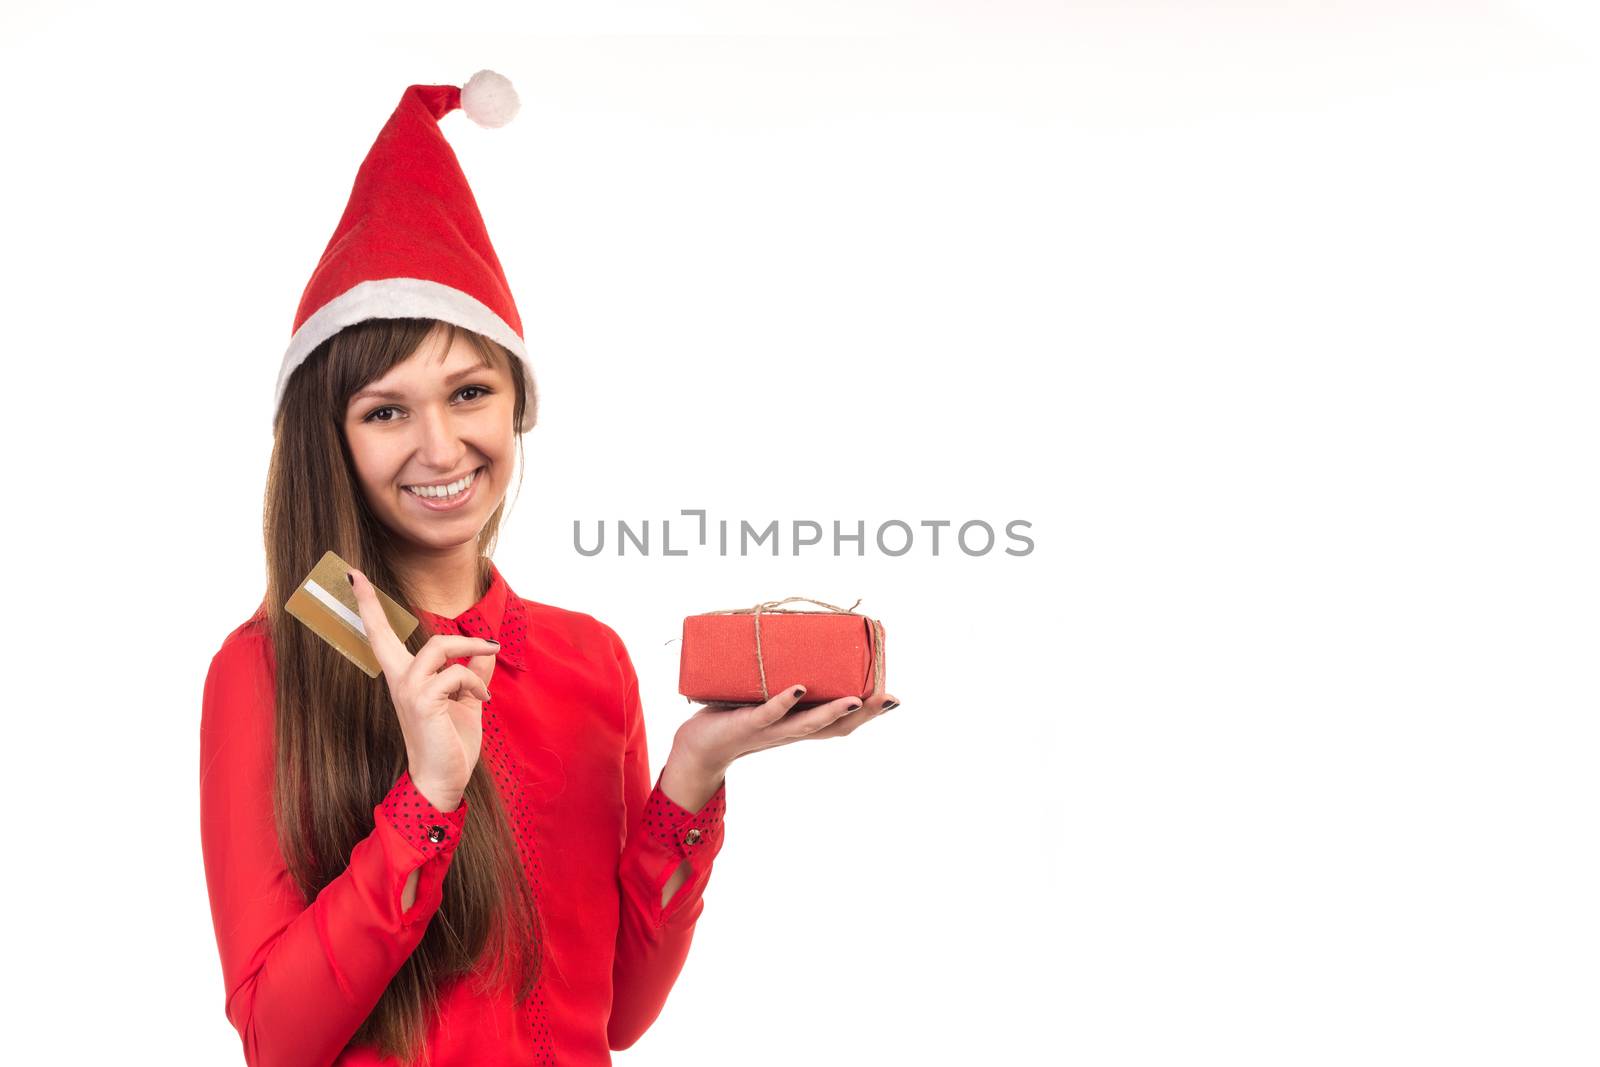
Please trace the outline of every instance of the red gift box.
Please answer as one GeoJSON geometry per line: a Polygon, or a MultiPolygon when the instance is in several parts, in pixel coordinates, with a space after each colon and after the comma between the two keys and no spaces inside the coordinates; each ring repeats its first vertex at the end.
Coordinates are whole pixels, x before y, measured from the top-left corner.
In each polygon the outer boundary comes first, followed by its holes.
{"type": "Polygon", "coordinates": [[[763,703],[786,685],[802,685],[807,689],[801,705],[821,703],[846,696],[867,698],[884,690],[884,629],[878,620],[807,598],[793,597],[748,608],[688,616],[684,619],[680,663],[680,693],[694,703],[744,705],[763,703]],[[776,606],[798,600],[822,605],[827,611],[784,609],[776,606]]]}

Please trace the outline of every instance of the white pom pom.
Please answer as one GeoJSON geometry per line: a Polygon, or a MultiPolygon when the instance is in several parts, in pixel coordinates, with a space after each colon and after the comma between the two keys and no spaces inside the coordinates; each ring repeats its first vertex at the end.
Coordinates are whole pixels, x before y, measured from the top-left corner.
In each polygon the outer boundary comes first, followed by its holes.
{"type": "Polygon", "coordinates": [[[520,101],[508,78],[494,71],[485,69],[473,74],[463,87],[461,93],[461,107],[468,117],[481,126],[493,128],[503,126],[514,118],[520,108],[520,101]]]}

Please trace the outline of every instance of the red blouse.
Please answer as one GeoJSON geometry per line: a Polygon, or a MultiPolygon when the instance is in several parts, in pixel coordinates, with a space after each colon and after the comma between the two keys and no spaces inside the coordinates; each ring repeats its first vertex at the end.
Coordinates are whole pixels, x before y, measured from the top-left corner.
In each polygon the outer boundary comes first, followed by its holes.
{"type": "MultiPolygon", "coordinates": [[[[609,1051],[629,1048],[657,1018],[685,962],[714,860],[722,845],[726,781],[698,812],[687,811],[652,784],[636,673],[618,634],[587,614],[520,599],[491,564],[492,584],[480,602],[453,620],[427,613],[437,631],[495,638],[502,644],[483,714],[483,753],[513,824],[544,927],[544,970],[532,995],[519,1006],[510,989],[489,998],[472,992],[470,977],[446,984],[428,1045],[435,1067],[549,1064],[578,1067],[611,1063],[609,1051]],[[693,872],[663,909],[662,887],[686,859],[693,872]]],[[[345,1047],[423,935],[442,900],[442,884],[469,818],[466,800],[448,814],[430,805],[404,773],[373,809],[373,830],[352,848],[347,868],[307,905],[296,889],[281,856],[272,819],[274,662],[264,609],[230,633],[212,660],[203,695],[200,768],[202,852],[226,991],[225,1009],[250,1065],[374,1065],[383,1062],[371,1047],[345,1047]],[[412,909],[401,910],[402,887],[415,868],[421,871],[412,909]]]]}

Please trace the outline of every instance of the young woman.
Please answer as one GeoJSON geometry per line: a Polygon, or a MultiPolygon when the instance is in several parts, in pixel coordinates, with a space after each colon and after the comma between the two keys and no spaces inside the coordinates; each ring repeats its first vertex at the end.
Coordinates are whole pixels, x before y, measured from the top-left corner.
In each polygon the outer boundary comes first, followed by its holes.
{"type": "Polygon", "coordinates": [[[653,787],[637,676],[620,637],[593,616],[517,597],[491,560],[521,433],[533,426],[538,402],[516,314],[475,207],[436,121],[458,105],[484,125],[503,86],[478,74],[465,86],[411,86],[362,167],[347,212],[306,290],[281,378],[265,504],[267,595],[256,613],[228,635],[212,660],[203,695],[200,763],[202,847],[230,1019],[250,1064],[606,1064],[653,1024],[684,964],[722,834],[726,768],[742,755],[798,740],[840,736],[895,705],[892,697],[847,698],[792,712],[804,693],[793,684],[762,705],[696,713],[681,725],[653,787]],[[354,566],[348,578],[383,675],[371,680],[282,607],[328,548],[354,566]],[[375,588],[406,604],[421,624],[403,643],[387,624],[375,588]],[[403,273],[384,257],[405,250],[403,273]]]}

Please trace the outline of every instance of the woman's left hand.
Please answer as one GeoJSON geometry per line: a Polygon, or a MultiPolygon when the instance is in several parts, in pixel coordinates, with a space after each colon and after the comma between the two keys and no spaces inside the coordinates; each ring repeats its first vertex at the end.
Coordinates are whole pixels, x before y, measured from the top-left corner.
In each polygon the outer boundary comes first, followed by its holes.
{"type": "Polygon", "coordinates": [[[860,697],[846,697],[795,712],[794,707],[805,693],[799,684],[788,686],[763,704],[726,708],[702,707],[678,728],[673,741],[673,752],[711,774],[719,773],[735,760],[750,753],[798,741],[844,736],[898,704],[893,696],[884,692],[863,702],[860,697]]]}

